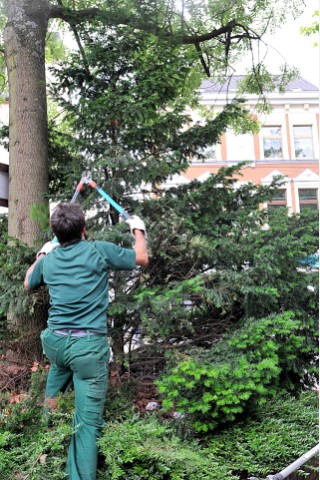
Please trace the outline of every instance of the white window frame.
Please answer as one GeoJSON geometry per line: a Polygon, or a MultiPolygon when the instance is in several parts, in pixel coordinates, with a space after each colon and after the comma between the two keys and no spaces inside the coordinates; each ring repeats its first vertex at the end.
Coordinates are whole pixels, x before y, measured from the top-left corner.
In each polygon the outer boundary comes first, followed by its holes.
{"type": "Polygon", "coordinates": [[[296,213],[300,213],[300,206],[299,189],[315,189],[317,190],[317,194],[318,208],[319,206],[319,182],[313,181],[297,181],[299,182],[294,182],[294,189],[296,208],[296,213]]]}
{"type": "MultiPolygon", "coordinates": [[[[291,180],[289,177],[285,176],[279,171],[275,170],[269,174],[265,179],[262,179],[262,185],[270,185],[274,177],[278,175],[283,175],[284,178],[284,183],[278,188],[286,191],[286,198],[287,202],[286,206],[289,214],[292,214],[293,210],[293,206],[291,188],[291,180]]],[[[263,208],[266,209],[268,208],[268,202],[264,202],[263,204],[263,208]]]]}
{"type": "Polygon", "coordinates": [[[267,123],[263,125],[259,133],[259,138],[261,157],[264,161],[269,162],[273,162],[277,161],[278,162],[282,160],[289,159],[288,141],[285,121],[281,119],[277,118],[270,118],[267,123]],[[264,155],[264,146],[263,139],[264,139],[263,135],[262,128],[270,128],[273,127],[280,127],[281,131],[282,149],[282,158],[266,158],[264,155]]]}
{"type": "Polygon", "coordinates": [[[284,187],[286,186],[281,187],[283,186],[279,187],[279,191],[284,191],[285,193],[285,202],[283,205],[281,200],[272,199],[267,202],[267,207],[269,210],[270,206],[272,208],[278,205],[281,207],[288,208],[288,188],[284,187]]]}
{"type": "MultiPolygon", "coordinates": [[[[199,158],[192,157],[191,161],[191,165],[208,165],[213,164],[217,162],[221,162],[222,157],[221,152],[221,144],[217,142],[216,144],[212,143],[212,147],[213,145],[215,148],[215,158],[211,159],[203,160],[197,159],[199,158]]],[[[210,148],[210,146],[209,146],[205,148],[210,148]]]]}
{"type": "Polygon", "coordinates": [[[295,120],[290,120],[290,139],[292,154],[292,158],[301,162],[305,162],[309,160],[316,160],[319,156],[319,144],[315,141],[318,137],[317,126],[314,121],[306,120],[301,121],[297,119],[295,120]],[[297,158],[296,156],[294,142],[294,127],[299,127],[307,126],[311,127],[312,137],[313,150],[314,156],[313,158],[297,158]]]}
{"type": "Polygon", "coordinates": [[[300,213],[299,189],[305,189],[309,188],[318,190],[318,206],[319,204],[319,192],[320,186],[319,182],[320,180],[319,175],[307,167],[303,172],[300,173],[297,177],[293,178],[294,195],[296,208],[296,213],[300,213]]]}

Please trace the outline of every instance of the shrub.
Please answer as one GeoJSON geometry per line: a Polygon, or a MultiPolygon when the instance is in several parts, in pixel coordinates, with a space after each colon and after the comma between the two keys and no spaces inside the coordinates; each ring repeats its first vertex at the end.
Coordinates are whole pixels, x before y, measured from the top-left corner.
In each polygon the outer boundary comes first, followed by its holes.
{"type": "Polygon", "coordinates": [[[236,477],[228,476],[228,470],[222,465],[218,465],[210,454],[205,453],[196,441],[182,442],[178,436],[174,435],[170,426],[161,423],[154,418],[144,418],[134,417],[123,422],[109,422],[100,441],[101,451],[105,457],[106,467],[103,478],[114,480],[197,480],[227,478],[236,480],[236,477]],[[219,475],[216,474],[219,469],[219,475]]]}
{"type": "Polygon", "coordinates": [[[41,420],[39,416],[37,419],[37,426],[31,431],[18,434],[0,431],[0,480],[15,480],[18,478],[27,478],[31,480],[51,479],[60,480],[66,478],[65,469],[65,464],[68,446],[70,441],[71,429],[71,423],[70,418],[59,415],[55,416],[56,426],[51,431],[47,431],[46,425],[41,420]]]}
{"type": "Polygon", "coordinates": [[[43,416],[42,408],[47,370],[40,367],[32,374],[29,393],[17,395],[7,393],[2,395],[0,399],[0,480],[15,480],[19,478],[27,478],[31,480],[52,479],[61,480],[65,478],[65,462],[72,429],[72,423],[70,414],[64,413],[66,401],[62,404],[59,413],[53,415],[54,427],[48,431],[47,421],[43,416]]]}
{"type": "MultiPolygon", "coordinates": [[[[124,419],[117,418],[107,422],[99,443],[104,463],[97,474],[97,480],[108,478],[112,480],[222,480],[239,480],[254,475],[264,478],[268,473],[279,471],[314,446],[317,440],[317,426],[318,422],[317,397],[316,392],[304,392],[298,399],[287,395],[276,398],[256,409],[255,415],[225,428],[197,439],[180,435],[181,427],[188,418],[177,420],[161,420],[159,412],[142,417],[125,411],[124,419]]],[[[0,480],[16,480],[21,477],[30,480],[65,480],[65,464],[72,431],[70,413],[72,396],[61,399],[58,413],[53,416],[54,426],[48,430],[39,405],[42,398],[42,375],[37,373],[32,385],[34,396],[28,395],[22,397],[22,401],[12,406],[8,395],[2,398],[2,415],[0,423],[0,480]]]]}
{"type": "Polygon", "coordinates": [[[208,448],[218,462],[228,467],[237,478],[247,478],[252,475],[263,479],[269,474],[275,474],[283,469],[317,444],[318,440],[318,404],[316,392],[304,392],[298,399],[286,395],[269,402],[257,411],[255,417],[236,424],[231,428],[215,434],[209,442],[208,448]]]}
{"type": "Polygon", "coordinates": [[[258,404],[265,404],[273,395],[288,391],[296,392],[314,381],[315,368],[310,365],[315,354],[316,346],[315,342],[316,332],[315,325],[309,325],[307,321],[292,312],[286,312],[281,315],[274,315],[261,319],[250,319],[244,325],[225,337],[212,351],[198,351],[194,354],[180,356],[176,365],[167,372],[157,383],[160,391],[164,396],[163,407],[167,410],[174,409],[192,416],[196,431],[208,431],[214,429],[221,423],[234,421],[238,415],[251,410],[258,404]]]}
{"type": "Polygon", "coordinates": [[[71,417],[63,414],[56,414],[54,417],[55,427],[51,430],[47,430],[47,424],[42,418],[42,409],[36,407],[27,409],[30,399],[26,399],[19,403],[14,404],[11,408],[3,409],[0,418],[0,480],[15,480],[21,476],[17,477],[17,472],[25,478],[29,478],[33,480],[39,480],[44,478],[61,480],[65,478],[65,462],[67,449],[72,431],[71,417]]]}
{"type": "Polygon", "coordinates": [[[97,478],[110,478],[110,480],[183,480],[239,480],[254,475],[264,478],[268,473],[280,471],[315,445],[317,437],[318,414],[317,409],[317,395],[313,392],[305,392],[298,398],[287,395],[281,396],[258,408],[255,415],[213,434],[207,435],[199,440],[182,440],[177,434],[178,429],[176,421],[161,421],[153,415],[145,418],[134,416],[123,421],[108,422],[100,442],[101,450],[105,458],[106,466],[97,478]]]}

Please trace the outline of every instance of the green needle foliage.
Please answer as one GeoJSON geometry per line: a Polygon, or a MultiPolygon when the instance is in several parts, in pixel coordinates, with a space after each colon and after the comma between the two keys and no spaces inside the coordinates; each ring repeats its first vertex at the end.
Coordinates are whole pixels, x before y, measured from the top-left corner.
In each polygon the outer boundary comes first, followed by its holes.
{"type": "Polygon", "coordinates": [[[315,366],[304,372],[308,359],[312,362],[313,350],[310,335],[311,328],[304,324],[302,317],[294,318],[293,312],[287,312],[283,315],[271,316],[264,319],[246,321],[242,328],[237,328],[233,335],[227,336],[208,352],[198,349],[195,354],[181,356],[176,367],[172,368],[169,374],[163,375],[162,380],[157,382],[161,393],[167,394],[163,404],[165,409],[174,409],[189,414],[193,420],[195,429],[199,431],[207,431],[215,428],[222,423],[233,421],[237,416],[245,411],[252,411],[259,405],[265,404],[271,397],[280,392],[293,391],[305,388],[308,381],[312,384],[312,371],[316,373],[315,366]]]}
{"type": "MultiPolygon", "coordinates": [[[[158,415],[150,414],[143,417],[133,413],[131,405],[119,415],[108,417],[99,445],[100,453],[97,480],[108,478],[112,480],[217,480],[223,478],[227,480],[239,480],[253,475],[263,478],[267,475],[281,470],[315,445],[317,436],[318,417],[317,410],[317,396],[315,392],[304,393],[297,399],[287,395],[278,397],[260,407],[246,419],[234,423],[231,429],[220,429],[213,434],[198,438],[186,431],[186,423],[179,419],[163,419],[158,415]]],[[[59,480],[66,479],[65,463],[71,432],[71,416],[73,409],[72,394],[59,399],[57,412],[52,416],[53,426],[48,430],[41,407],[47,370],[40,369],[32,375],[31,388],[14,404],[10,395],[0,395],[0,480],[15,480],[20,477],[32,480],[53,479],[59,480]]],[[[311,467],[308,461],[308,466],[302,468],[309,472],[311,467]]]]}
{"type": "MultiPolygon", "coordinates": [[[[108,319],[113,352],[120,371],[124,373],[128,367],[133,375],[151,375],[160,378],[157,383],[166,410],[175,409],[188,415],[196,431],[208,431],[216,428],[219,424],[232,421],[281,392],[287,391],[295,393],[314,385],[317,349],[317,305],[318,279],[317,272],[299,268],[300,261],[317,250],[317,214],[312,210],[289,216],[286,211],[277,211],[272,214],[259,210],[258,205],[271,195],[274,189],[250,185],[234,189],[236,168],[222,171],[201,184],[196,182],[167,192],[157,199],[145,201],[140,205],[142,216],[147,222],[149,232],[150,264],[146,269],[133,272],[129,277],[124,274],[112,276],[110,284],[113,297],[108,319]],[[139,344],[134,340],[138,334],[139,344]]],[[[1,308],[5,313],[9,308],[27,308],[26,317],[30,317],[30,300],[40,303],[45,300],[41,293],[27,301],[21,286],[22,281],[20,268],[15,259],[18,254],[20,267],[24,255],[31,255],[29,250],[3,248],[3,256],[1,308]]],[[[128,246],[130,241],[121,224],[110,229],[99,225],[99,237],[97,233],[92,232],[98,238],[105,238],[128,246]]]]}
{"type": "Polygon", "coordinates": [[[317,401],[315,392],[304,393],[298,400],[288,396],[282,396],[258,409],[255,416],[234,424],[232,428],[221,430],[201,441],[194,439],[182,439],[178,432],[179,420],[161,422],[153,416],[142,419],[137,416],[129,416],[121,421],[108,422],[99,444],[105,459],[105,468],[101,470],[101,478],[128,480],[142,479],[151,480],[190,480],[195,479],[217,480],[222,478],[228,480],[238,480],[255,475],[263,479],[268,474],[280,471],[314,446],[317,438],[317,401]]]}
{"type": "MultiPolygon", "coordinates": [[[[51,94],[63,110],[63,117],[75,134],[72,141],[75,149],[80,153],[78,160],[82,167],[93,171],[97,181],[105,185],[110,196],[130,210],[136,208],[134,195],[138,189],[156,192],[159,185],[169,177],[186,169],[192,156],[202,158],[202,148],[217,142],[230,124],[236,124],[239,130],[256,132],[258,125],[250,117],[242,99],[237,98],[218,115],[214,115],[203,124],[191,124],[190,108],[198,106],[198,88],[202,79],[197,69],[198,56],[189,47],[139,31],[131,26],[122,25],[111,28],[98,23],[93,26],[85,24],[77,28],[83,44],[83,56],[79,57],[78,53],[73,54],[57,68],[52,69],[56,79],[51,86],[51,94]]],[[[109,223],[114,224],[119,220],[113,212],[109,223]]]]}
{"type": "MultiPolygon", "coordinates": [[[[242,166],[222,169],[202,183],[197,181],[167,190],[160,187],[170,176],[184,172],[192,157],[202,158],[203,148],[216,142],[231,124],[238,132],[257,131],[257,123],[251,120],[242,99],[238,97],[218,115],[208,115],[204,123],[192,123],[188,107],[198,108],[197,88],[202,80],[199,71],[199,51],[181,40],[186,31],[180,16],[173,15],[162,35],[152,29],[149,19],[168,20],[163,2],[125,2],[114,12],[111,3],[102,14],[103,22],[77,24],[77,33],[82,45],[80,55],[66,53],[62,63],[54,68],[55,79],[51,86],[52,97],[61,109],[61,125],[50,124],[50,195],[53,200],[70,199],[83,169],[90,169],[94,178],[115,200],[131,213],[140,214],[146,222],[149,235],[150,264],[129,274],[117,273],[110,277],[110,306],[108,321],[114,359],[120,374],[129,372],[133,378],[148,375],[157,380],[165,408],[183,411],[198,431],[209,431],[222,423],[229,422],[282,391],[297,392],[313,384],[314,363],[317,353],[317,275],[309,269],[300,272],[300,261],[318,249],[318,220],[315,211],[289,216],[287,211],[267,212],[260,207],[273,196],[281,181],[277,180],[269,187],[250,184],[238,186],[242,166]],[[122,19],[131,17],[132,21],[115,22],[117,12],[122,19]],[[171,26],[175,35],[168,35],[171,26]]],[[[38,308],[47,311],[48,299],[45,288],[34,295],[26,295],[22,286],[25,270],[34,259],[35,251],[17,243],[11,244],[4,234],[4,222],[1,227],[0,264],[0,307],[3,317],[24,314],[29,332],[38,308]]],[[[223,4],[210,1],[203,17],[203,2],[184,2],[192,14],[193,27],[200,32],[232,19],[236,12],[244,22],[236,25],[235,37],[251,19],[257,28],[270,1],[223,4]]],[[[88,222],[90,239],[109,240],[124,246],[133,245],[127,226],[119,221],[119,215],[87,187],[80,199],[85,210],[90,208],[93,213],[88,222]]],[[[201,46],[219,75],[225,72],[227,37],[222,44],[217,36],[201,46]]],[[[288,2],[282,1],[270,15],[270,23],[285,12],[288,2]]],[[[244,90],[256,91],[256,71],[243,86],[244,90]]],[[[266,71],[260,67],[268,91],[274,87],[266,71]]],[[[66,2],[65,6],[84,8],[92,2],[66,2]]],[[[235,54],[240,54],[244,44],[234,40],[235,54]]],[[[32,331],[36,336],[43,324],[32,331]]],[[[45,230],[43,237],[52,238],[45,230]]],[[[291,74],[285,72],[285,81],[291,74]]]]}

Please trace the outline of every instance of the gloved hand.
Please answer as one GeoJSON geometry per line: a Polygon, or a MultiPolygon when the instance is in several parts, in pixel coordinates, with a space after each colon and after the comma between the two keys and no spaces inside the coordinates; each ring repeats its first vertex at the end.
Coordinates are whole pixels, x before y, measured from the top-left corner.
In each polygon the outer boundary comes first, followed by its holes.
{"type": "Polygon", "coordinates": [[[40,254],[45,254],[45,255],[49,253],[60,245],[58,242],[54,242],[50,241],[44,244],[38,253],[37,252],[36,258],[38,258],[40,254]]]}
{"type": "Polygon", "coordinates": [[[143,232],[145,237],[145,239],[147,239],[147,235],[146,228],[145,224],[141,218],[135,215],[126,220],[126,223],[129,225],[131,233],[133,234],[134,232],[134,230],[139,230],[143,232]]]}

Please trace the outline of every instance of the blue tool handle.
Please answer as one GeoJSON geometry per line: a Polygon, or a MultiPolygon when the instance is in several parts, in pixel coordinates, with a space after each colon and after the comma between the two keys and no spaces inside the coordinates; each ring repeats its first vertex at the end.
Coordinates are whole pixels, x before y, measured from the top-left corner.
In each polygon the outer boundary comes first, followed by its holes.
{"type": "Polygon", "coordinates": [[[110,203],[125,219],[127,219],[131,218],[129,214],[116,202],[106,193],[103,189],[96,185],[94,188],[98,191],[98,193],[110,203]]]}
{"type": "MultiPolygon", "coordinates": [[[[131,216],[116,202],[100,187],[93,182],[92,182],[91,186],[96,189],[99,194],[105,199],[107,200],[109,204],[113,206],[126,220],[131,218],[131,216]]],[[[75,203],[76,199],[80,192],[81,188],[80,184],[79,184],[72,198],[70,203],[75,203]]],[[[59,243],[57,237],[53,237],[52,243],[59,243]]]]}

